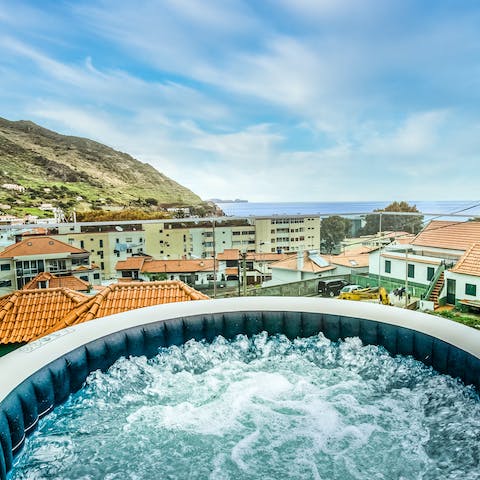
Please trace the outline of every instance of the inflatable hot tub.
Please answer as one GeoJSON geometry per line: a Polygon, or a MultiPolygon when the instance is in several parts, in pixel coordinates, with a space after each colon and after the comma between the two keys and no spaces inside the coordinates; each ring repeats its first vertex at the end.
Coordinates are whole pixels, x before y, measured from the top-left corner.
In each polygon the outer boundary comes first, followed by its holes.
{"type": "Polygon", "coordinates": [[[460,378],[466,384],[480,387],[480,332],[445,319],[421,313],[374,304],[314,298],[280,297],[239,298],[179,303],[149,307],[95,320],[57,332],[25,346],[0,359],[0,479],[4,480],[12,467],[14,456],[20,451],[27,435],[34,431],[39,420],[68,398],[70,394],[80,389],[90,373],[98,369],[105,370],[122,356],[155,356],[159,348],[182,344],[191,339],[211,341],[219,335],[229,339],[241,334],[251,336],[264,331],[271,335],[283,334],[289,338],[308,337],[322,332],[331,341],[358,336],[364,344],[384,346],[392,355],[410,355],[441,373],[460,378]]]}

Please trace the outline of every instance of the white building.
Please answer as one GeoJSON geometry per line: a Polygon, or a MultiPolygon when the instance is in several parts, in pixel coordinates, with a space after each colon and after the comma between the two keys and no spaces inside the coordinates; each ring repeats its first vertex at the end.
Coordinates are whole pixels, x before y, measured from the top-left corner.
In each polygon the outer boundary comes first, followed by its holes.
{"type": "Polygon", "coordinates": [[[480,222],[473,221],[465,222],[439,221],[433,221],[408,244],[398,244],[370,253],[369,272],[370,276],[375,277],[380,276],[382,282],[391,282],[390,285],[407,286],[410,294],[417,297],[424,296],[424,308],[433,308],[445,303],[453,305],[460,303],[464,300],[480,300],[480,290],[477,286],[475,260],[478,264],[476,244],[480,243],[480,222]]]}

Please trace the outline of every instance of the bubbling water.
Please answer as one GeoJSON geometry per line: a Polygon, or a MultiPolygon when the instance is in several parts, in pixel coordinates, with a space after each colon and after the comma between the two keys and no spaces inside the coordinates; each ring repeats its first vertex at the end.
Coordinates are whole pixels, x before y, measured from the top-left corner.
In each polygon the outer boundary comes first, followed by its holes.
{"type": "Polygon", "coordinates": [[[190,341],[182,346],[162,349],[152,360],[141,357],[118,360],[106,373],[92,372],[85,387],[41,421],[38,430],[29,438],[10,475],[11,480],[24,479],[253,479],[476,479],[480,478],[480,401],[474,390],[447,376],[441,375],[410,357],[392,357],[381,347],[363,345],[358,338],[332,343],[322,335],[290,341],[284,336],[269,337],[263,333],[250,338],[240,335],[230,342],[219,336],[212,344],[190,341]]]}

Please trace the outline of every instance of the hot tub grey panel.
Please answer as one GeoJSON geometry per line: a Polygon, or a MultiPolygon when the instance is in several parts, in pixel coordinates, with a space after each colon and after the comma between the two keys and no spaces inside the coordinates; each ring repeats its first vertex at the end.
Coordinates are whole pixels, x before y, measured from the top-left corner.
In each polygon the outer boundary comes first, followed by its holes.
{"type": "Polygon", "coordinates": [[[0,405],[0,479],[5,480],[7,472],[12,468],[13,457],[22,447],[25,437],[35,429],[38,419],[66,400],[70,394],[81,388],[90,372],[100,369],[105,370],[120,357],[144,355],[151,357],[157,354],[159,347],[182,344],[191,339],[212,341],[218,334],[230,339],[241,333],[251,336],[264,330],[271,334],[283,333],[290,338],[307,337],[321,332],[332,341],[357,336],[366,344],[382,345],[392,354],[410,355],[441,372],[460,378],[466,383],[480,387],[480,361],[477,357],[433,336],[407,328],[371,320],[324,313],[269,311],[246,311],[203,314],[170,319],[136,326],[91,341],[69,352],[43,367],[24,381],[4,398],[0,405]]]}

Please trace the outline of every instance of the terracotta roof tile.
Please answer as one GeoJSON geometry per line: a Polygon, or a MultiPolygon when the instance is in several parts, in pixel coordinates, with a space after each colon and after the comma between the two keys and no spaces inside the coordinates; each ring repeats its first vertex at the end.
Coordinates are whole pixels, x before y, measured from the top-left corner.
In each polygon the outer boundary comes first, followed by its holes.
{"type": "Polygon", "coordinates": [[[63,288],[19,290],[0,298],[0,344],[27,342],[38,336],[42,335],[82,301],[89,299],[86,295],[63,288]]]}
{"type": "Polygon", "coordinates": [[[58,277],[48,272],[42,272],[34,278],[23,287],[23,290],[34,289],[40,288],[40,282],[47,282],[47,288],[59,288],[63,287],[71,290],[88,292],[90,289],[89,283],[85,281],[74,276],[66,276],[58,277]]]}
{"type": "Polygon", "coordinates": [[[88,298],[69,312],[46,332],[38,336],[54,332],[68,326],[82,323],[89,320],[148,306],[176,302],[208,299],[209,297],[199,292],[180,281],[159,281],[157,282],[139,282],[119,283],[110,285],[92,297],[88,298]]]}
{"type": "MultiPolygon", "coordinates": [[[[322,268],[309,257],[308,251],[303,252],[303,253],[303,266],[301,269],[302,272],[311,272],[315,273],[327,271],[337,268],[333,265],[328,265],[322,268]]],[[[288,259],[281,260],[271,265],[272,268],[277,268],[297,271],[297,255],[289,255],[288,259]]]]}
{"type": "Polygon", "coordinates": [[[117,271],[126,270],[138,270],[144,273],[188,273],[204,271],[214,271],[214,266],[213,259],[204,259],[186,260],[182,259],[174,260],[156,260],[150,257],[131,257],[126,260],[117,262],[116,269],[117,271]]]}
{"type": "Polygon", "coordinates": [[[472,244],[480,242],[480,221],[459,222],[451,221],[431,221],[413,240],[411,244],[415,245],[466,251],[472,244]]]}
{"type": "Polygon", "coordinates": [[[476,276],[480,276],[480,243],[474,243],[465,253],[451,270],[452,272],[471,275],[476,276]]]}
{"type": "Polygon", "coordinates": [[[226,249],[222,252],[217,254],[216,256],[217,260],[222,260],[220,261],[229,260],[238,260],[240,255],[240,253],[238,249],[226,249]]]}
{"type": "Polygon", "coordinates": [[[83,254],[88,253],[87,251],[49,237],[33,237],[6,247],[0,254],[0,258],[9,258],[33,255],[62,253],[83,254]]]}
{"type": "Polygon", "coordinates": [[[353,250],[337,255],[328,255],[324,257],[331,263],[337,265],[345,266],[351,268],[358,268],[367,267],[369,264],[369,257],[368,252],[372,249],[368,249],[368,251],[362,252],[358,254],[359,250],[353,250]]]}
{"type": "Polygon", "coordinates": [[[151,257],[147,257],[141,256],[143,257],[130,257],[125,260],[121,261],[118,261],[116,265],[116,270],[141,270],[142,267],[146,259],[151,257]]]}

